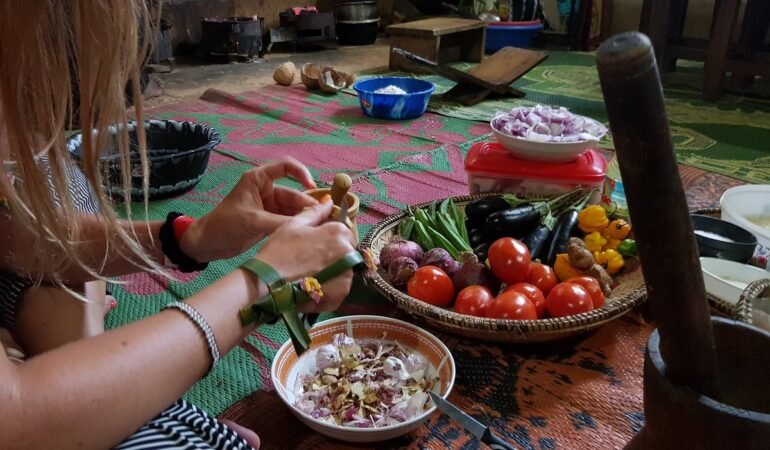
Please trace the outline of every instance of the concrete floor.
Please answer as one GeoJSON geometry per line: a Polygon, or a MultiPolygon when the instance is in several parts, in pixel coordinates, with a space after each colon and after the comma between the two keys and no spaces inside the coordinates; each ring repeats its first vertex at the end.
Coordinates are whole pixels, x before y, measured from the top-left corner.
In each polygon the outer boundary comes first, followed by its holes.
{"type": "Polygon", "coordinates": [[[162,93],[145,99],[145,108],[170,103],[198,99],[209,87],[236,93],[256,89],[274,83],[272,76],[275,67],[284,62],[291,61],[299,68],[305,63],[312,62],[332,66],[346,72],[359,73],[364,71],[387,66],[389,48],[386,40],[379,40],[375,44],[368,46],[340,46],[335,49],[322,49],[288,53],[273,52],[252,63],[211,64],[198,60],[187,60],[178,58],[175,70],[170,73],[157,73],[152,75],[160,82],[162,93]]]}

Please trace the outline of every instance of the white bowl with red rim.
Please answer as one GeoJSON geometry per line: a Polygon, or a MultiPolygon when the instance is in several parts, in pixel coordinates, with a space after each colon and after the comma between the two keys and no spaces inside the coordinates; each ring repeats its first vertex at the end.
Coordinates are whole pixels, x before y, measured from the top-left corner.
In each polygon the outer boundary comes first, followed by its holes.
{"type": "Polygon", "coordinates": [[[345,333],[357,341],[381,340],[385,342],[396,342],[407,351],[420,354],[430,363],[426,376],[435,376],[439,379],[433,390],[444,398],[448,397],[454,385],[456,369],[451,353],[444,343],[432,334],[417,326],[400,320],[379,316],[358,315],[335,318],[318,323],[309,330],[312,341],[311,348],[298,358],[291,341],[287,341],[277,352],[271,368],[272,382],[280,398],[300,421],[315,431],[332,438],[349,442],[367,443],[389,440],[413,431],[421,425],[436,409],[435,404],[416,417],[399,424],[375,428],[363,428],[347,427],[330,423],[311,417],[297,408],[294,387],[299,376],[308,372],[315,364],[315,348],[332,343],[333,336],[340,333],[345,333]]]}

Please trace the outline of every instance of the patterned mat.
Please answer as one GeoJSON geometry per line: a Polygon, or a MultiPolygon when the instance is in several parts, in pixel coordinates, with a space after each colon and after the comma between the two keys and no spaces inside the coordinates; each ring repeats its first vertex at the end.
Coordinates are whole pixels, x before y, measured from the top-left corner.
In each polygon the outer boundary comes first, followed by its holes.
{"type": "MultiPolygon", "coordinates": [[[[329,182],[338,170],[354,174],[353,190],[363,199],[359,221],[361,236],[375,223],[409,204],[467,193],[462,161],[471,143],[488,137],[486,124],[429,113],[414,121],[385,122],[362,118],[355,96],[310,94],[301,87],[281,88],[276,86],[238,96],[219,91],[208,91],[200,101],[164,107],[149,114],[154,117],[195,120],[216,127],[224,137],[217,153],[212,155],[206,176],[194,190],[178,198],[151,203],[149,217],[160,221],[170,209],[200,216],[212,209],[234,185],[242,173],[256,165],[289,153],[308,165],[318,182],[329,182]]],[[[642,423],[641,371],[642,351],[651,326],[630,315],[590,335],[552,347],[499,347],[445,338],[457,361],[458,377],[452,401],[496,428],[507,439],[517,442],[521,448],[613,448],[628,440],[642,423]]],[[[289,338],[280,325],[263,327],[225,357],[217,369],[188,392],[185,397],[211,413],[236,419],[260,431],[267,448],[338,448],[342,445],[299,428],[272,392],[268,366],[279,346],[289,338]]],[[[110,328],[153,314],[170,301],[185,298],[232,270],[256,250],[252,250],[238,259],[214,263],[203,273],[178,276],[173,282],[148,274],[127,277],[113,290],[119,305],[107,318],[110,328]]],[[[405,440],[384,444],[382,448],[409,446],[415,448],[477,448],[479,444],[442,416],[434,415],[428,424],[405,440]]],[[[737,182],[715,174],[686,167],[682,172],[691,202],[700,206],[712,206],[721,191],[737,182]]],[[[394,314],[389,305],[377,293],[357,285],[341,313],[366,313],[394,314]]]]}
{"type": "MultiPolygon", "coordinates": [[[[751,98],[725,94],[716,104],[703,101],[701,97],[702,87],[702,65],[686,61],[680,63],[676,72],[664,76],[666,107],[678,159],[680,163],[754,183],[770,183],[770,82],[758,80],[751,98]]],[[[549,58],[513,85],[526,93],[523,99],[504,99],[487,101],[472,107],[466,107],[432,98],[430,111],[451,117],[488,122],[497,111],[505,111],[519,105],[547,104],[564,106],[577,113],[608,123],[595,66],[595,55],[587,53],[565,52],[551,52],[549,58]]],[[[436,93],[442,93],[454,86],[453,82],[437,76],[417,76],[432,81],[437,85],[436,93]]],[[[473,66],[469,62],[455,65],[460,69],[466,70],[473,66]]],[[[601,144],[605,147],[613,148],[609,137],[601,144]]],[[[386,73],[381,75],[413,76],[401,73],[386,73]]]]}

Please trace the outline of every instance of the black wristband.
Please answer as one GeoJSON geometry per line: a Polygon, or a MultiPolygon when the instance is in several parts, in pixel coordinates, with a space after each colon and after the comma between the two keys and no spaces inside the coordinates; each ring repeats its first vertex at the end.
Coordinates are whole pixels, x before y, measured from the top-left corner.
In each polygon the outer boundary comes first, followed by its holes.
{"type": "Polygon", "coordinates": [[[185,215],[177,212],[169,212],[165,222],[161,227],[159,235],[159,239],[161,243],[161,247],[164,254],[170,262],[177,266],[178,270],[184,273],[198,272],[207,268],[209,263],[200,263],[183,253],[174,235],[173,223],[175,219],[185,215]]]}

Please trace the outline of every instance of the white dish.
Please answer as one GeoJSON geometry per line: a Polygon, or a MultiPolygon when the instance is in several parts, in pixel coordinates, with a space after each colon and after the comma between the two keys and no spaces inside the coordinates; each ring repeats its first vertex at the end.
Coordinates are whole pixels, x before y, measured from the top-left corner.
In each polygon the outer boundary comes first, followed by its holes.
{"type": "Polygon", "coordinates": [[[429,361],[429,373],[440,378],[433,390],[446,399],[454,384],[456,371],[455,364],[450,351],[438,338],[421,328],[399,320],[378,316],[346,316],[319,322],[309,331],[312,341],[310,349],[297,359],[291,340],[286,342],[277,352],[271,368],[272,381],[280,398],[300,421],[315,431],[338,440],[361,443],[367,443],[385,441],[405,434],[419,427],[436,409],[435,405],[430,408],[417,417],[400,424],[376,428],[353,428],[328,423],[305,414],[297,408],[294,389],[297,378],[315,364],[315,349],[325,344],[331,343],[333,335],[343,332],[357,340],[379,339],[383,332],[388,332],[385,341],[396,341],[405,349],[422,355],[429,361]]]}
{"type": "Polygon", "coordinates": [[[727,260],[707,257],[701,257],[700,259],[704,282],[707,293],[728,303],[735,305],[739,301],[742,291],[752,282],[770,277],[767,271],[761,269],[756,267],[727,260]]]}
{"type": "Polygon", "coordinates": [[[589,140],[573,142],[542,142],[529,140],[517,137],[501,132],[494,128],[490,121],[490,126],[498,142],[514,156],[522,159],[534,161],[560,163],[573,161],[581,154],[587,150],[593,148],[598,144],[599,140],[589,140]]]}
{"type": "Polygon", "coordinates": [[[759,244],[766,249],[770,249],[770,230],[761,227],[747,219],[747,217],[760,216],[766,216],[770,217],[770,185],[745,185],[732,188],[725,191],[720,200],[721,214],[722,219],[740,226],[749,231],[756,236],[759,244]]]}

